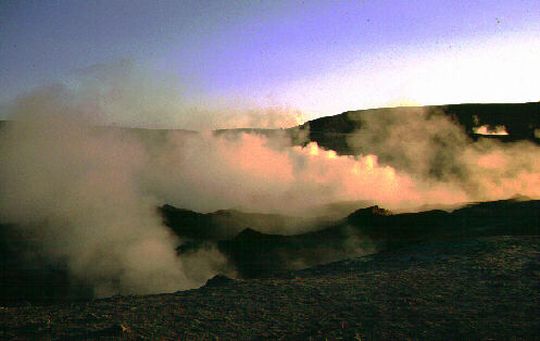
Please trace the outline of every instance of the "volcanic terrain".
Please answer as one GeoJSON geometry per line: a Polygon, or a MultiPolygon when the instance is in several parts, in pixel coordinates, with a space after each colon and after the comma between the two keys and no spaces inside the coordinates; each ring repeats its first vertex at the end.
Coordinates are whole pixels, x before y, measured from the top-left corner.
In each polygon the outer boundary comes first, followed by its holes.
{"type": "MultiPolygon", "coordinates": [[[[203,286],[188,290],[147,295],[96,295],[94,276],[84,277],[81,268],[74,277],[72,252],[56,257],[43,244],[43,239],[57,240],[49,225],[71,219],[87,228],[86,220],[78,220],[72,211],[106,227],[111,224],[100,215],[95,220],[90,209],[104,208],[115,229],[127,221],[117,218],[138,212],[123,212],[121,208],[142,207],[137,200],[132,206],[124,205],[113,196],[112,209],[74,196],[77,206],[69,202],[40,221],[0,221],[0,339],[11,340],[155,340],[230,340],[277,339],[300,340],[477,339],[539,339],[540,333],[540,200],[515,193],[514,197],[459,203],[447,206],[435,202],[413,210],[393,210],[373,200],[330,203],[323,201],[308,214],[234,209],[198,210],[167,202],[151,206],[148,213],[167,240],[173,258],[192,259],[202,254],[219,255],[221,264],[203,286]]],[[[480,144],[479,150],[495,151],[487,162],[487,174],[501,172],[495,183],[505,188],[516,183],[535,184],[534,174],[538,160],[526,160],[520,153],[517,168],[498,169],[502,156],[509,154],[502,146],[512,146],[516,152],[523,146],[535,151],[539,144],[540,103],[517,104],[475,104],[362,110],[318,119],[290,129],[238,129],[213,131],[213,135],[233,139],[246,135],[290,137],[296,153],[304,153],[302,147],[315,144],[315,152],[329,151],[328,160],[343,156],[346,165],[361,162],[352,155],[378,153],[376,144],[355,145],[353,138],[366,138],[383,143],[386,136],[368,136],[373,117],[381,117],[393,124],[396,117],[408,117],[418,111],[423,113],[424,122],[443,116],[466,134],[457,140],[480,144]],[[513,174],[525,175],[523,182],[514,181],[513,174]]],[[[425,186],[450,180],[475,186],[482,182],[467,182],[469,174],[452,163],[460,148],[449,144],[444,131],[434,135],[421,131],[437,149],[426,170],[404,163],[415,177],[425,176],[425,186]],[[454,151],[450,158],[438,157],[446,149],[454,151]]],[[[114,135],[120,132],[121,144],[135,136],[151,146],[148,151],[149,159],[161,161],[158,154],[171,148],[168,131],[160,130],[93,127],[91,131],[114,135]]],[[[91,240],[75,238],[77,255],[89,255],[109,266],[91,247],[104,241],[110,229],[96,230],[91,240]]],[[[23,216],[46,212],[40,197],[27,206],[23,216]]],[[[382,154],[381,164],[400,165],[394,154],[382,154]]],[[[185,136],[200,136],[196,131],[176,131],[180,138],[174,142],[182,145],[185,136]]],[[[118,275],[109,280],[121,293],[124,289],[118,275]]],[[[124,253],[113,253],[123,245],[113,244],[106,250],[123,259],[124,253]]],[[[120,236],[121,244],[138,238],[128,233],[120,236]]],[[[367,158],[365,173],[374,170],[374,160],[367,158]]],[[[17,122],[2,122],[0,132],[8,130],[17,122]]],[[[104,170],[125,151],[106,159],[104,170]]],[[[379,170],[395,178],[395,172],[381,166],[379,170]]],[[[308,156],[300,154],[297,163],[308,162],[308,156]]],[[[99,174],[85,189],[93,190],[99,174]]],[[[0,188],[2,198],[12,198],[0,188]]],[[[381,183],[368,184],[378,190],[381,183]]],[[[79,227],[66,223],[66,228],[79,227]]],[[[183,196],[177,202],[187,202],[183,196]]]]}

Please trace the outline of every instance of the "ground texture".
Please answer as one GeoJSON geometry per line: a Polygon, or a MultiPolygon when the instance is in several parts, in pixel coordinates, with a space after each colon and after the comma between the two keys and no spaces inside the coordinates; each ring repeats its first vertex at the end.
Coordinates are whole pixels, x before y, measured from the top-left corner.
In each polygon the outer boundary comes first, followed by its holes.
{"type": "Polygon", "coordinates": [[[174,293],[146,296],[119,296],[90,302],[43,306],[0,307],[0,339],[11,340],[103,339],[248,340],[255,339],[326,340],[451,339],[518,340],[540,339],[540,237],[519,237],[513,236],[470,239],[465,241],[434,242],[333,263],[272,278],[244,280],[215,279],[200,289],[174,293]]]}

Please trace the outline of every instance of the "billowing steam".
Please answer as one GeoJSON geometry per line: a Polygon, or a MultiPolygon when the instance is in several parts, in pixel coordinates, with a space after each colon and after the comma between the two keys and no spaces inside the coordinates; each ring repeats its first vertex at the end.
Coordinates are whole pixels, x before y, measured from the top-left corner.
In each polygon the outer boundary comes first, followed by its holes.
{"type": "MultiPolygon", "coordinates": [[[[538,198],[540,194],[540,148],[529,142],[503,143],[490,139],[485,139],[474,142],[469,139],[462,128],[442,113],[430,112],[415,108],[402,108],[374,115],[367,115],[352,118],[360,120],[362,128],[348,140],[350,146],[358,153],[375,153],[382,163],[390,165],[408,174],[419,188],[438,188],[442,191],[436,196],[427,201],[432,204],[440,204],[446,202],[493,200],[523,195],[532,198],[538,198]]],[[[420,196],[418,203],[425,202],[420,196]]]]}
{"type": "MultiPolygon", "coordinates": [[[[192,280],[195,274],[186,272],[182,260],[176,257],[174,251],[177,241],[161,224],[161,220],[156,214],[156,207],[160,202],[148,192],[143,192],[140,183],[141,178],[150,161],[142,145],[131,137],[116,131],[97,131],[66,118],[49,117],[15,123],[3,131],[0,140],[0,184],[0,209],[2,221],[15,222],[32,230],[42,238],[45,250],[54,259],[65,261],[70,271],[76,278],[94,286],[96,295],[101,296],[121,292],[132,292],[143,293],[190,288],[198,284],[192,280]]],[[[201,264],[195,271],[213,273],[208,268],[211,264],[201,264]]]]}
{"type": "Polygon", "coordinates": [[[237,105],[230,103],[202,106],[196,101],[189,101],[184,95],[184,87],[172,76],[156,72],[150,72],[128,60],[123,60],[117,63],[96,65],[79,71],[62,82],[36,89],[5,108],[13,117],[20,118],[46,115],[71,117],[81,121],[97,125],[156,128],[178,128],[194,130],[207,130],[223,128],[285,128],[300,124],[304,120],[301,112],[287,107],[272,105],[262,108],[255,105],[237,105]]]}
{"type": "MultiPolygon", "coordinates": [[[[154,87],[122,71],[117,77],[99,72],[91,80],[65,87],[53,87],[37,91],[19,100],[12,111],[14,121],[0,130],[0,220],[17,223],[43,239],[43,246],[51,258],[64,260],[74,277],[93,285],[98,295],[132,292],[141,293],[177,290],[197,286],[213,274],[224,269],[226,262],[216,249],[205,249],[189,256],[178,257],[175,252],[178,242],[161,223],[156,207],[164,203],[204,212],[227,208],[304,215],[317,215],[316,207],[342,201],[360,201],[374,203],[393,210],[413,209],[427,205],[447,205],[479,200],[506,198],[517,195],[540,198],[540,148],[528,143],[500,144],[493,141],[470,142],[461,128],[444,116],[418,111],[385,114],[361,118],[362,129],[351,137],[349,143],[359,156],[340,156],[335,151],[322,150],[314,141],[303,147],[293,146],[285,133],[269,137],[242,133],[237,135],[193,134],[182,131],[153,131],[95,127],[100,124],[136,122],[137,126],[155,116],[170,119],[177,108],[175,96],[162,86],[154,87]],[[99,77],[105,77],[103,88],[99,77]]],[[[286,116],[279,113],[276,123],[286,116]]],[[[295,112],[291,120],[299,119],[295,112]]]]}

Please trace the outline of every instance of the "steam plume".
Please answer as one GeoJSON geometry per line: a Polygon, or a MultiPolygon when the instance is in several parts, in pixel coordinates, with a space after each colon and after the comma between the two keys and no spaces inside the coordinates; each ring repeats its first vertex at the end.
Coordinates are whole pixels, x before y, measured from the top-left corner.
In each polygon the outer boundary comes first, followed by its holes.
{"type": "MultiPolygon", "coordinates": [[[[353,118],[360,121],[361,128],[347,140],[356,153],[375,153],[381,162],[406,172],[421,186],[438,186],[455,193],[462,193],[461,200],[474,201],[502,199],[521,195],[538,199],[540,191],[540,148],[530,142],[502,143],[492,139],[482,139],[477,142],[470,141],[463,129],[448,117],[439,112],[432,112],[416,108],[400,108],[386,111],[377,115],[365,115],[353,118]]],[[[433,203],[440,203],[444,201],[456,201],[460,197],[450,198],[447,192],[434,199],[433,203]]]]}
{"type": "MultiPolygon", "coordinates": [[[[359,118],[363,128],[348,141],[358,156],[342,156],[333,151],[323,150],[314,141],[303,147],[293,145],[284,133],[271,137],[243,133],[238,135],[190,134],[180,131],[153,131],[98,128],[94,126],[119,122],[129,125],[176,120],[175,111],[184,107],[177,95],[159,82],[147,82],[145,77],[134,75],[122,64],[119,71],[99,68],[69,86],[56,86],[40,89],[18,100],[12,108],[12,122],[0,131],[0,220],[19,224],[44,240],[42,245],[52,259],[64,259],[73,276],[93,285],[98,295],[133,292],[140,293],[167,291],[196,287],[213,274],[226,269],[226,260],[216,249],[207,249],[189,256],[178,257],[174,250],[179,242],[161,223],[156,207],[164,203],[204,212],[227,208],[315,216],[314,208],[341,201],[364,201],[395,210],[410,210],[426,205],[437,206],[523,195],[533,198],[540,197],[540,149],[531,143],[500,144],[494,141],[471,142],[459,126],[443,115],[410,109],[359,118]]],[[[279,114],[273,124],[287,116],[279,114]]]]}

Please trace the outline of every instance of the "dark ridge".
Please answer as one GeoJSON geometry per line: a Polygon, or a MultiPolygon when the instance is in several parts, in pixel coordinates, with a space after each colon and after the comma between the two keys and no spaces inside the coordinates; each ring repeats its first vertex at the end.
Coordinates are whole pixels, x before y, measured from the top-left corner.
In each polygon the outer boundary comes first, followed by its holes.
{"type": "MultiPolygon", "coordinates": [[[[207,215],[175,208],[169,205],[161,207],[165,216],[171,212],[181,214],[184,223],[191,221],[197,226],[194,233],[198,242],[191,245],[192,250],[210,243],[217,246],[243,278],[281,276],[291,270],[302,269],[339,260],[386,251],[391,251],[432,242],[454,242],[473,238],[499,236],[536,236],[540,234],[540,200],[522,200],[506,200],[471,204],[451,212],[437,210],[415,213],[393,214],[377,206],[357,210],[344,218],[330,223],[324,228],[310,232],[294,235],[267,234],[252,228],[245,228],[230,238],[221,240],[215,237],[221,232],[212,231],[212,225],[196,225],[198,220],[205,222],[208,217],[218,216],[233,217],[242,212],[232,211],[221,211],[207,215]]],[[[0,305],[43,304],[92,299],[92,289],[71,279],[68,273],[66,265],[61,262],[51,263],[40,249],[38,242],[24,234],[25,229],[0,223],[0,305]]],[[[189,230],[175,231],[181,235],[189,230]]]]}
{"type": "MultiPolygon", "coordinates": [[[[527,102],[529,103],[461,104],[383,108],[349,111],[337,115],[318,118],[296,127],[281,129],[244,128],[228,129],[218,129],[213,132],[217,136],[224,136],[233,138],[240,133],[258,134],[270,137],[284,134],[292,138],[294,145],[304,145],[311,141],[317,142],[322,148],[334,150],[340,154],[347,155],[355,154],[347,144],[347,137],[356,133],[361,133],[362,125],[362,118],[368,115],[374,115],[385,112],[393,112],[405,115],[409,112],[419,110],[425,110],[429,113],[443,113],[462,126],[469,137],[474,140],[483,138],[488,139],[495,139],[505,142],[519,141],[524,140],[540,144],[540,139],[535,134],[535,129],[540,129],[540,102],[527,102]],[[491,127],[505,126],[509,135],[505,136],[485,135],[476,134],[472,129],[486,124],[491,127]]],[[[161,141],[169,130],[162,129],[126,128],[114,127],[97,127],[101,129],[131,130],[146,139],[161,141]]],[[[198,132],[188,130],[176,129],[176,131],[191,135],[198,132]]],[[[10,121],[0,121],[0,128],[7,125],[10,121]]]]}
{"type": "Polygon", "coordinates": [[[218,287],[225,286],[229,284],[234,282],[234,280],[224,275],[218,274],[208,280],[207,281],[203,287],[209,288],[214,287],[218,287]]]}
{"type": "Polygon", "coordinates": [[[172,229],[176,234],[184,239],[214,241],[230,239],[237,235],[243,230],[249,227],[264,231],[267,230],[280,231],[286,234],[289,229],[295,231],[298,227],[311,223],[308,219],[297,217],[274,214],[252,213],[247,213],[236,210],[219,210],[215,212],[205,214],[178,208],[167,204],[162,206],[158,209],[163,219],[163,223],[172,229]]]}
{"type": "Polygon", "coordinates": [[[470,134],[475,125],[475,116],[481,126],[486,124],[491,126],[504,125],[512,139],[522,139],[535,140],[534,129],[540,128],[540,102],[528,102],[530,103],[510,104],[471,104],[449,105],[443,107],[445,112],[450,115],[457,117],[459,123],[465,127],[470,134]]]}
{"type": "Polygon", "coordinates": [[[183,238],[198,240],[210,240],[212,241],[231,238],[238,233],[241,229],[235,230],[222,228],[214,222],[212,215],[199,213],[184,209],[180,209],[170,205],[164,205],[159,208],[159,210],[163,218],[163,223],[167,226],[171,228],[174,233],[183,238]]]}
{"type": "Polygon", "coordinates": [[[392,215],[392,212],[388,210],[381,208],[377,205],[373,206],[371,206],[366,208],[360,209],[350,214],[347,218],[348,220],[353,221],[357,221],[365,219],[368,219],[374,216],[387,216],[392,215]]]}
{"type": "Polygon", "coordinates": [[[394,250],[416,244],[439,240],[461,240],[471,238],[507,235],[540,235],[540,200],[528,201],[503,200],[498,201],[470,205],[452,212],[437,210],[415,213],[393,214],[376,206],[356,211],[344,219],[336,222],[321,230],[293,236],[269,235],[250,229],[245,230],[233,239],[218,243],[220,250],[232,260],[243,277],[259,277],[272,276],[280,272],[308,267],[340,259],[387,250],[394,250]]]}
{"type": "Polygon", "coordinates": [[[430,113],[443,113],[463,127],[467,135],[472,139],[487,138],[500,140],[506,142],[525,140],[540,143],[540,139],[535,136],[535,129],[540,129],[540,102],[528,102],[530,103],[488,104],[455,104],[449,105],[383,108],[352,111],[348,111],[338,115],[318,118],[299,126],[287,130],[292,135],[298,134],[298,131],[307,131],[308,141],[316,141],[322,148],[334,150],[341,154],[353,154],[347,143],[347,137],[355,133],[361,133],[362,123],[362,118],[368,115],[375,115],[385,112],[392,112],[405,115],[409,112],[419,110],[426,110],[430,113]],[[508,136],[501,136],[479,135],[473,132],[473,128],[483,125],[488,125],[493,127],[501,125],[505,126],[509,134],[508,136]]]}

